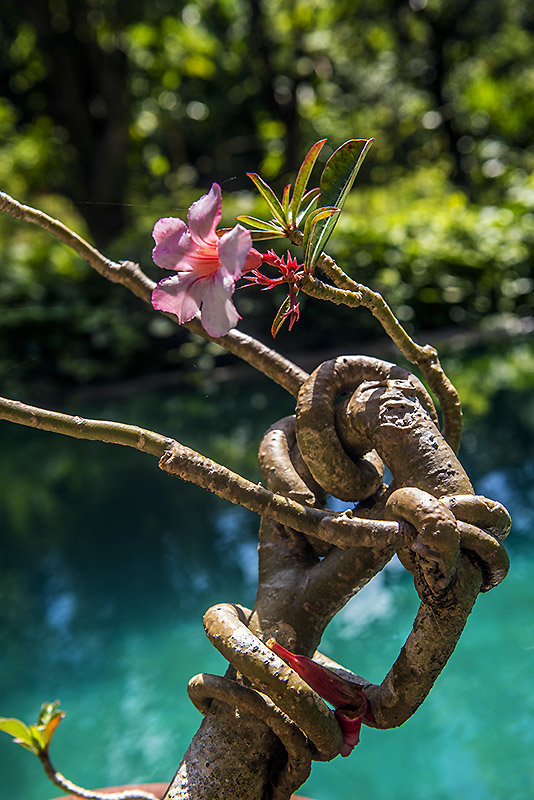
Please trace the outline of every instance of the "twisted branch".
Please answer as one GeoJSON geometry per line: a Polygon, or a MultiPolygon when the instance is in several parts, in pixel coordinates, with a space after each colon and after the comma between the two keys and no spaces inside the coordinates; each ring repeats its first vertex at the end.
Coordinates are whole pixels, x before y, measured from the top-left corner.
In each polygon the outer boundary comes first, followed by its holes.
{"type": "Polygon", "coordinates": [[[189,682],[187,689],[189,697],[197,709],[204,715],[208,714],[214,700],[222,702],[234,709],[239,709],[239,714],[248,713],[269,727],[282,744],[287,754],[287,761],[273,788],[271,800],[284,800],[306,781],[310,773],[311,757],[307,739],[295,723],[264,694],[228,678],[203,673],[193,677],[189,682]]]}
{"type": "MultiPolygon", "coordinates": [[[[385,544],[399,543],[403,532],[410,544],[397,547],[405,565],[414,573],[421,602],[413,627],[395,662],[379,686],[362,679],[372,714],[364,723],[384,729],[402,724],[424,700],[456,645],[478,593],[486,591],[505,577],[508,567],[507,556],[500,543],[511,527],[507,510],[494,501],[475,496],[467,476],[436,427],[434,413],[424,389],[400,368],[356,356],[321,365],[302,387],[298,400],[296,445],[291,417],[272,426],[260,448],[262,472],[268,484],[284,485],[284,491],[303,497],[307,483],[303,470],[297,468],[296,448],[313,474],[308,497],[317,503],[316,484],[320,445],[336,434],[336,424],[346,414],[346,423],[337,426],[346,451],[365,454],[373,445],[394,474],[393,485],[383,494],[378,493],[367,512],[395,516],[399,521],[399,536],[369,542],[368,552],[377,563],[363,574],[359,560],[353,561],[352,585],[362,586],[381,566],[385,544]],[[351,372],[354,393],[346,403],[335,406],[337,392],[347,390],[351,372]],[[282,456],[282,477],[276,471],[276,460],[282,456]],[[317,443],[309,433],[314,426],[318,436],[317,443]],[[301,422],[306,434],[298,433],[301,422]],[[414,488],[421,482],[426,490],[414,488]]],[[[314,743],[317,735],[307,704],[292,705],[286,696],[286,670],[272,672],[272,656],[260,640],[276,633],[289,640],[293,651],[306,630],[308,644],[320,631],[348,597],[343,570],[337,572],[338,580],[325,587],[322,570],[331,576],[331,562],[347,571],[352,553],[362,549],[359,544],[342,554],[336,547],[321,561],[307,555],[300,543],[264,524],[262,528],[260,554],[260,587],[253,617],[241,609],[241,619],[236,607],[218,606],[206,613],[205,626],[211,641],[230,663],[260,691],[265,692],[314,743]],[[301,598],[298,608],[291,608],[295,594],[301,598]],[[314,590],[321,586],[321,599],[314,599],[314,590]],[[278,599],[271,610],[273,594],[278,599]]],[[[350,513],[329,521],[330,527],[351,525],[350,513]]],[[[329,446],[322,447],[326,473],[333,462],[329,446]]],[[[302,641],[297,652],[307,649],[302,641]]]]}
{"type": "MultiPolygon", "coordinates": [[[[386,333],[408,361],[418,367],[439,400],[443,419],[442,430],[445,439],[456,453],[460,444],[462,425],[462,414],[461,403],[456,389],[443,370],[436,349],[429,345],[419,346],[409,335],[400,323],[380,293],[375,292],[368,287],[353,280],[326,253],[322,253],[316,265],[332,280],[334,286],[325,283],[312,275],[306,275],[301,285],[302,290],[310,296],[331,302],[337,305],[342,304],[352,308],[362,306],[368,309],[380,323],[386,333]]],[[[303,242],[303,233],[299,230],[294,230],[289,233],[291,241],[300,247],[303,242]]]]}

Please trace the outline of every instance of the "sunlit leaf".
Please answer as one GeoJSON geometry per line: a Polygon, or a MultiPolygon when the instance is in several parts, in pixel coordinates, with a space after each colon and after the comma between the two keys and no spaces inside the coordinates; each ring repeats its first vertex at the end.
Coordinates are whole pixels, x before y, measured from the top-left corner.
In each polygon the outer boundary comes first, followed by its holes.
{"type": "Polygon", "coordinates": [[[283,194],[282,201],[282,205],[284,213],[285,219],[289,219],[289,200],[290,196],[291,184],[287,184],[285,188],[283,194]]]}
{"type": "MultiPolygon", "coordinates": [[[[348,141],[339,147],[327,161],[320,180],[320,193],[319,202],[327,206],[334,206],[341,210],[363,161],[374,140],[374,139],[356,139],[348,141]]],[[[308,259],[305,263],[308,270],[312,271],[336,224],[338,215],[325,219],[316,224],[308,242],[308,259]]]]}
{"type": "Polygon", "coordinates": [[[0,731],[3,731],[12,736],[24,741],[31,742],[31,734],[29,728],[22,721],[15,718],[0,718],[0,731]]]}
{"type": "Polygon", "coordinates": [[[282,205],[269,185],[256,173],[247,173],[247,176],[252,180],[259,192],[266,201],[274,216],[284,228],[287,224],[282,205]]]}
{"type": "Polygon", "coordinates": [[[38,716],[37,725],[40,726],[46,726],[50,720],[55,714],[60,713],[64,713],[56,711],[61,702],[57,700],[52,702],[46,702],[41,705],[40,711],[38,716]]]}
{"type": "Polygon", "coordinates": [[[29,751],[35,755],[39,755],[40,749],[32,743],[28,743],[27,741],[23,740],[17,738],[12,741],[17,744],[21,746],[29,751]]]}
{"type": "Polygon", "coordinates": [[[267,240],[274,238],[285,238],[285,233],[278,231],[271,233],[264,231],[251,231],[251,236],[254,241],[267,240]]]}
{"type": "Polygon", "coordinates": [[[297,217],[296,222],[297,226],[300,226],[312,209],[315,204],[320,193],[320,189],[317,187],[307,192],[303,197],[301,203],[301,211],[297,217]]]}
{"type": "Polygon", "coordinates": [[[290,308],[290,298],[288,295],[284,300],[279,309],[276,315],[271,328],[271,332],[273,337],[275,337],[287,318],[287,313],[290,308]]]}
{"type": "Polygon", "coordinates": [[[281,229],[276,225],[271,222],[267,222],[251,216],[246,215],[236,216],[236,220],[244,223],[251,226],[256,229],[263,231],[268,231],[273,233],[278,234],[282,233],[281,229]]]}
{"type": "Polygon", "coordinates": [[[44,750],[45,748],[44,733],[43,729],[34,725],[30,725],[29,729],[32,741],[38,750],[44,750]]]}
{"type": "Polygon", "coordinates": [[[56,711],[51,718],[47,724],[43,733],[43,739],[45,748],[48,747],[57,727],[61,721],[65,716],[64,712],[56,711]]]}
{"type": "Polygon", "coordinates": [[[290,205],[291,219],[295,223],[298,219],[301,204],[312,171],[317,158],[327,139],[324,139],[317,142],[311,147],[303,161],[297,175],[293,194],[290,205]]]}
{"type": "Polygon", "coordinates": [[[339,213],[340,209],[333,207],[322,207],[311,213],[306,220],[304,231],[303,242],[304,251],[305,255],[304,260],[305,267],[307,271],[311,271],[318,258],[318,253],[316,256],[316,240],[315,233],[317,226],[325,221],[330,219],[339,213]]]}
{"type": "Polygon", "coordinates": [[[42,704],[38,717],[37,724],[28,726],[18,719],[12,718],[0,718],[0,730],[14,736],[14,742],[37,755],[47,750],[53,735],[59,723],[65,716],[64,712],[58,709],[59,701],[47,702],[42,704]]]}
{"type": "MultiPolygon", "coordinates": [[[[249,230],[253,241],[267,240],[278,237],[285,237],[285,233],[278,227],[272,224],[272,227],[267,230],[249,230]]],[[[231,228],[220,228],[215,232],[220,236],[231,231],[231,228]]],[[[242,220],[242,218],[238,218],[242,220]]]]}

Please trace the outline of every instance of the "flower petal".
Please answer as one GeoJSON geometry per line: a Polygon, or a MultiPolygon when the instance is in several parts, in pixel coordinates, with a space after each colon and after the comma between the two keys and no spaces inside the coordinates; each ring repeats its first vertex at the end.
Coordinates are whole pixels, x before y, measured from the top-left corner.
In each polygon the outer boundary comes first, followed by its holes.
{"type": "Polygon", "coordinates": [[[197,244],[202,245],[203,243],[216,244],[218,240],[215,230],[221,218],[221,210],[222,206],[221,189],[217,183],[213,183],[209,193],[203,196],[192,204],[188,211],[188,223],[192,238],[197,244]]]}
{"type": "Polygon", "coordinates": [[[218,272],[210,282],[203,301],[201,319],[202,325],[209,335],[217,338],[226,334],[237,325],[237,321],[241,318],[231,299],[234,289],[234,282],[230,281],[218,272]]]}
{"type": "Polygon", "coordinates": [[[245,264],[245,269],[248,270],[256,269],[262,264],[263,258],[262,254],[254,248],[252,246],[246,259],[245,264]]]}
{"type": "Polygon", "coordinates": [[[220,272],[226,277],[230,277],[235,282],[241,275],[248,257],[252,248],[252,241],[250,232],[238,223],[233,229],[222,236],[219,242],[219,247],[218,251],[221,268],[220,272]]]}
{"type": "Polygon", "coordinates": [[[192,240],[186,225],[180,218],[168,217],[157,221],[153,230],[153,237],[156,243],[152,253],[154,262],[160,267],[167,269],[175,269],[180,262],[191,250],[195,246],[192,240]]]}
{"type": "Polygon", "coordinates": [[[282,646],[274,639],[269,639],[267,643],[274,653],[284,660],[299,674],[302,679],[324,699],[335,707],[347,706],[362,714],[366,711],[367,701],[364,691],[364,686],[341,676],[332,670],[320,664],[305,656],[292,653],[282,646]]]}
{"type": "Polygon", "coordinates": [[[164,279],[158,283],[152,294],[152,304],[155,309],[175,314],[180,323],[188,322],[198,313],[200,306],[209,284],[207,280],[200,279],[193,273],[181,273],[164,279]]]}

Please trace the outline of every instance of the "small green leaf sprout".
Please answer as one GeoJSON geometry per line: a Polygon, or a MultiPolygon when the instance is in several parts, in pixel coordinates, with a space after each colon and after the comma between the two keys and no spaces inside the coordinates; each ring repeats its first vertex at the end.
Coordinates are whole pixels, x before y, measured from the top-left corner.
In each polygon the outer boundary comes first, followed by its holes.
{"type": "Polygon", "coordinates": [[[59,708],[60,701],[56,701],[42,704],[36,724],[28,726],[20,720],[15,718],[6,718],[0,717],[0,729],[13,737],[13,741],[38,756],[47,754],[49,746],[56,728],[65,715],[59,708]]]}

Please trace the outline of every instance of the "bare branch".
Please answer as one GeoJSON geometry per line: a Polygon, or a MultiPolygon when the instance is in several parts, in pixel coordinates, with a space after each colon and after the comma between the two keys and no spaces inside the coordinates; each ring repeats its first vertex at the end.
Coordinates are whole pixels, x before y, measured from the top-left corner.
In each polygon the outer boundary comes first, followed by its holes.
{"type": "Polygon", "coordinates": [[[0,398],[0,419],[81,439],[94,440],[131,447],[158,457],[160,469],[207,489],[222,498],[304,533],[317,535],[322,539],[343,548],[355,546],[376,547],[377,542],[401,547],[407,544],[406,536],[396,522],[362,519],[329,511],[310,508],[252,482],[173,439],[137,426],[114,422],[88,419],[27,405],[15,400],[0,398]]]}
{"type": "Polygon", "coordinates": [[[173,444],[173,440],[148,430],[135,426],[115,422],[86,419],[79,416],[73,416],[59,412],[27,405],[18,401],[0,397],[0,419],[28,426],[37,429],[45,430],[66,435],[75,438],[92,440],[128,446],[161,458],[166,448],[173,444]]]}

